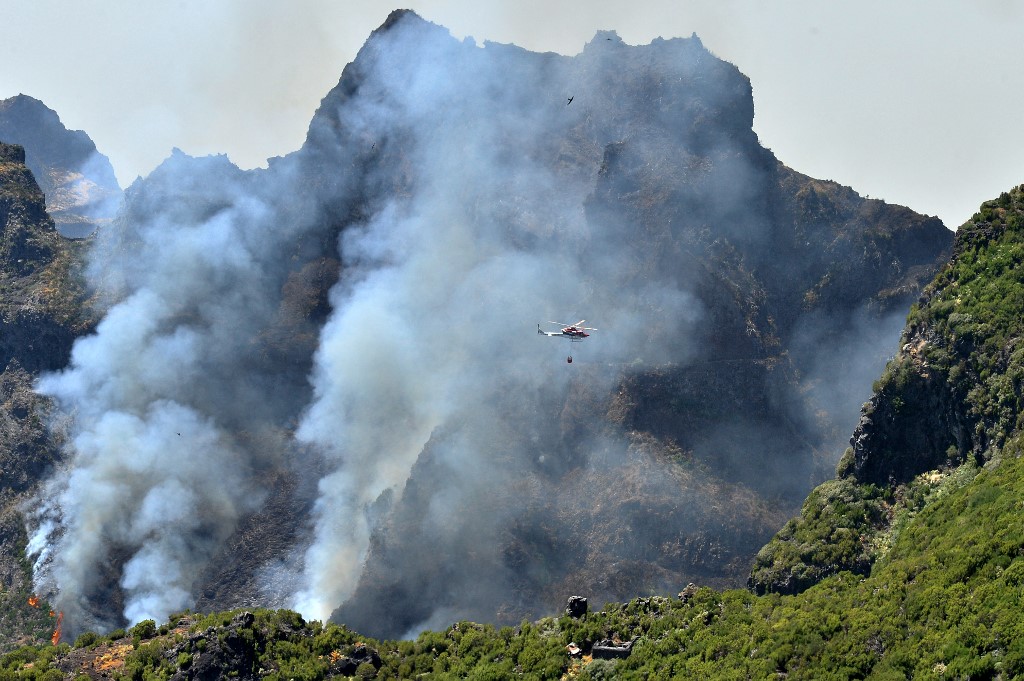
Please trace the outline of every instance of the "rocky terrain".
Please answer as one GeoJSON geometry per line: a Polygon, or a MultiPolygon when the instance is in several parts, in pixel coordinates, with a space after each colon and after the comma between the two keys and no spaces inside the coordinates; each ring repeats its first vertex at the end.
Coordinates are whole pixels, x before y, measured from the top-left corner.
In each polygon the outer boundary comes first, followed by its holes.
{"type": "MultiPolygon", "coordinates": [[[[642,340],[605,366],[581,366],[563,389],[525,399],[505,383],[479,396],[493,402],[502,422],[465,420],[433,433],[390,516],[372,538],[367,568],[353,596],[333,617],[373,636],[413,634],[417,625],[458,615],[510,623],[560,602],[568,592],[589,592],[597,602],[665,591],[693,580],[722,587],[744,583],[752,555],[799,504],[813,484],[830,474],[874,375],[893,351],[904,313],[946,254],[952,236],[939,222],[788,169],[759,144],[751,129],[753,110],[749,83],[734,67],[716,59],[694,38],[629,48],[613,34],[599,34],[578,57],[567,59],[503,48],[494,59],[512,72],[539,71],[566,90],[580,91],[559,134],[538,141],[535,152],[563,174],[594,178],[582,206],[593,237],[579,246],[581,261],[593,264],[599,282],[605,240],[615,240],[626,271],[614,270],[615,286],[628,291],[652,282],[688,291],[697,314],[683,331],[649,300],[642,340]],[[437,454],[459,439],[486,443],[487,470],[477,482],[437,454]],[[591,81],[613,66],[617,77],[599,87],[591,81]],[[452,508],[435,520],[438,503],[452,508]]],[[[320,130],[347,125],[326,115],[368,87],[358,76],[373,55],[371,42],[321,106],[303,153],[314,156],[320,130]]],[[[562,248],[552,234],[545,247],[562,248]]]]}
{"type": "Polygon", "coordinates": [[[81,293],[52,297],[61,323],[42,320],[13,340],[47,332],[65,344],[51,356],[19,360],[27,375],[59,369],[39,389],[59,405],[52,415],[74,443],[60,471],[43,466],[25,478],[38,584],[67,614],[68,631],[109,630],[183,610],[292,605],[312,617],[332,617],[370,636],[398,637],[466,618],[509,624],[557,609],[569,593],[587,593],[596,603],[676,590],[691,581],[722,588],[744,584],[753,555],[831,472],[914,301],[948,255],[952,234],[938,221],[786,168],[754,135],[751,84],[735,67],[714,57],[695,37],[629,47],[613,33],[599,33],[577,57],[530,53],[513,46],[461,42],[410,12],[395,12],[372,37],[320,106],[303,147],[260,171],[241,171],[222,157],[195,159],[178,152],[127,191],[121,214],[93,238],[87,262],[88,282],[106,319],[67,356],[73,336],[94,328],[77,313],[81,293]],[[599,330],[565,362],[568,347],[534,334],[536,322],[585,315],[599,330]]]}
{"type": "Polygon", "coordinates": [[[25,163],[25,152],[21,146],[0,144],[0,363],[4,370],[0,374],[0,581],[2,585],[0,627],[6,645],[49,637],[53,622],[45,606],[33,608],[26,603],[32,593],[31,572],[25,556],[27,539],[21,506],[59,459],[59,435],[46,427],[53,414],[51,404],[33,391],[33,384],[40,372],[56,370],[67,364],[73,340],[92,326],[77,270],[81,261],[80,245],[60,237],[44,206],[43,195],[25,163]]]}

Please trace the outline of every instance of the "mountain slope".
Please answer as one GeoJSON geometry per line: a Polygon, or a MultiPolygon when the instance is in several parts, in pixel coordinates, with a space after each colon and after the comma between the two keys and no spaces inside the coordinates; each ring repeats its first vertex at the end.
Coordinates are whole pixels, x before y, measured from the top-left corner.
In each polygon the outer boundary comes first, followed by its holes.
{"type": "MultiPolygon", "coordinates": [[[[1017,422],[1020,408],[1007,397],[1000,411],[984,410],[988,396],[1016,375],[1015,349],[1024,317],[1020,249],[1024,243],[1024,186],[990,202],[957,234],[956,256],[938,275],[908,319],[906,340],[927,336],[933,348],[928,355],[911,345],[892,361],[864,412],[898,408],[918,413],[934,396],[913,386],[926,373],[946,377],[937,386],[963,398],[950,398],[951,411],[983,426],[972,429],[965,460],[949,449],[950,462],[934,470],[935,450],[895,446],[881,433],[900,425],[898,419],[862,421],[857,434],[872,433],[846,456],[838,482],[878,503],[889,519],[883,543],[875,518],[860,514],[825,487],[812,494],[796,529],[832,521],[832,538],[816,542],[820,552],[845,543],[847,534],[874,547],[866,574],[842,570],[793,595],[687,587],[675,597],[644,597],[581,615],[552,617],[503,629],[461,621],[441,631],[424,632],[412,641],[375,641],[333,624],[309,623],[289,612],[222,613],[191,624],[192,635],[176,638],[151,627],[124,659],[126,672],[190,675],[189,668],[198,659],[241,678],[326,678],[357,673],[362,678],[624,678],[703,678],[872,679],[1016,678],[1024,674],[1024,630],[1020,616],[1024,578],[1024,522],[1020,507],[1024,489],[1024,434],[1017,422]],[[917,379],[898,380],[893,369],[911,361],[918,369],[917,379]],[[956,344],[967,336],[954,314],[970,315],[970,344],[956,344]],[[874,484],[857,477],[884,471],[888,483],[874,484]]],[[[34,658],[42,670],[75,654],[60,648],[55,654],[27,649],[0,662],[12,672],[34,658]]],[[[936,440],[956,442],[955,428],[936,440]]]]}
{"type": "Polygon", "coordinates": [[[146,179],[132,184],[118,219],[94,237],[86,272],[105,316],[92,334],[77,341],[68,366],[42,377],[37,388],[67,416],[68,458],[33,494],[29,527],[38,588],[65,612],[67,631],[108,630],[193,607],[206,610],[263,605],[296,607],[309,617],[335,616],[370,634],[397,636],[464,617],[513,623],[559,606],[567,593],[584,591],[600,602],[665,591],[694,580],[724,587],[743,584],[751,557],[833,467],[860,404],[898,336],[905,311],[946,255],[952,236],[939,221],[794,172],[761,146],[752,130],[753,104],[749,80],[693,38],[631,46],[603,31],[574,58],[460,40],[409,12],[396,12],[374,33],[318,109],[303,148],[256,171],[242,172],[223,157],[192,158],[176,151],[146,179]],[[573,349],[535,332],[537,323],[584,318],[601,330],[573,349]]]}
{"type": "Polygon", "coordinates": [[[957,232],[953,258],[913,307],[897,353],[875,385],[875,394],[865,406],[849,447],[838,467],[839,477],[816,490],[805,503],[801,516],[793,521],[759,554],[750,582],[757,590],[795,592],[840,569],[865,573],[876,559],[885,555],[894,526],[924,503],[924,493],[958,466],[979,466],[999,455],[1008,438],[1021,429],[1021,316],[1024,294],[1020,265],[1022,255],[1022,189],[1016,188],[981,206],[981,210],[957,232]],[[847,541],[835,542],[837,532],[847,535],[847,541]],[[921,483],[922,474],[931,484],[921,483]],[[853,536],[859,526],[860,539],[853,536]]]}
{"type": "MultiPolygon", "coordinates": [[[[751,556],[834,464],[857,407],[895,341],[904,313],[944,256],[952,235],[935,219],[858,196],[853,190],[794,173],[761,147],[752,131],[753,104],[747,79],[692,38],[628,47],[613,33],[599,33],[576,58],[532,54],[505,46],[461,46],[443,31],[414,17],[399,16],[367,45],[317,112],[303,154],[322,160],[322,134],[355,134],[345,114],[363,97],[395,96],[389,82],[437,84],[414,53],[443,53],[462,76],[427,98],[459,92],[457,113],[422,113],[430,127],[488,125],[481,139],[500,134],[516,143],[548,184],[579,191],[582,214],[548,189],[510,179],[494,192],[495,207],[475,209],[516,235],[514,252],[540,254],[569,277],[546,274],[534,307],[567,289],[583,289],[573,304],[601,328],[580,350],[570,379],[545,367],[542,386],[507,374],[504,343],[485,371],[473,371],[475,404],[459,406],[462,418],[433,432],[369,543],[368,565],[351,597],[333,616],[371,635],[399,636],[459,616],[512,622],[558,605],[567,593],[584,590],[600,601],[662,591],[695,579],[724,587],[743,583],[751,556]],[[498,102],[512,110],[550,107],[549,92],[577,93],[572,103],[524,131],[508,124],[470,96],[491,97],[492,71],[507,74],[498,102]]],[[[424,143],[402,127],[376,140],[381,166],[424,143]]],[[[437,181],[413,164],[396,191],[416,193],[416,183],[437,181]]],[[[460,139],[474,160],[480,141],[460,139]]],[[[492,163],[482,170],[505,176],[507,167],[492,163]]],[[[495,281],[496,301],[508,296],[495,281]]],[[[417,342],[433,342],[416,327],[417,342]]],[[[531,314],[518,303],[513,314],[531,314]]]]}

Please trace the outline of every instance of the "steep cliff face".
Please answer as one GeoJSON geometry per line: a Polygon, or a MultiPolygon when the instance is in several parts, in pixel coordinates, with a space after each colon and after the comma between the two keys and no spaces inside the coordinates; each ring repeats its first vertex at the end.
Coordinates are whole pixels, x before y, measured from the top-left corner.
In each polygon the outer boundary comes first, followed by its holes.
{"type": "Polygon", "coordinates": [[[460,617],[513,621],[557,606],[568,592],[583,592],[600,602],[699,581],[725,586],[742,582],[750,558],[837,458],[846,405],[860,403],[895,340],[906,308],[946,254],[951,236],[940,222],[789,170],[756,141],[750,81],[691,38],[628,47],[614,33],[601,33],[575,58],[461,41],[411,13],[397,12],[376,32],[320,105],[303,148],[260,171],[242,172],[222,158],[192,159],[178,152],[128,192],[122,216],[96,238],[88,271],[107,315],[95,334],[81,341],[68,368],[40,384],[72,418],[70,460],[37,497],[31,524],[39,582],[67,611],[69,627],[109,627],[194,606],[207,609],[264,603],[295,606],[311,617],[338,617],[368,633],[393,636],[460,617]],[[573,350],[534,332],[537,322],[585,318],[601,330],[573,350]]]}
{"type": "Polygon", "coordinates": [[[45,613],[26,605],[33,586],[24,561],[26,534],[20,507],[59,459],[59,436],[48,431],[47,424],[53,405],[33,392],[33,384],[40,371],[55,370],[67,364],[74,338],[90,326],[80,286],[76,279],[76,247],[60,237],[45,210],[42,193],[25,164],[25,153],[22,147],[0,143],[0,346],[0,468],[0,608],[5,612],[0,621],[0,646],[7,647],[13,643],[47,639],[53,622],[45,613]]]}
{"type": "Polygon", "coordinates": [[[15,358],[28,371],[52,370],[67,364],[73,337],[89,326],[89,312],[84,309],[84,293],[80,278],[81,248],[59,236],[43,204],[43,196],[24,162],[24,150],[16,145],[2,145],[3,186],[0,190],[0,222],[4,229],[0,246],[0,283],[4,294],[0,302],[0,329],[0,363],[5,364],[15,358]]]}
{"type": "Polygon", "coordinates": [[[0,141],[22,146],[26,152],[26,164],[32,172],[45,196],[46,208],[61,234],[71,237],[84,237],[113,218],[120,202],[121,191],[108,158],[97,151],[95,145],[85,132],[68,130],[61,122],[57,114],[42,102],[26,95],[19,95],[0,102],[0,141]]]}
{"type": "Polygon", "coordinates": [[[838,478],[823,485],[805,503],[801,517],[793,521],[758,555],[750,582],[757,591],[799,591],[842,569],[866,574],[875,560],[885,555],[894,525],[921,509],[926,491],[960,468],[975,470],[998,455],[1006,441],[1024,426],[1020,383],[1024,376],[1021,311],[1024,306],[1024,285],[1020,270],[1024,224],[1024,190],[1020,186],[981,206],[981,210],[957,231],[952,260],[939,273],[909,313],[900,348],[874,386],[874,394],[863,407],[847,451],[837,469],[838,478]],[[836,531],[860,538],[855,542],[835,542],[836,531]]]}

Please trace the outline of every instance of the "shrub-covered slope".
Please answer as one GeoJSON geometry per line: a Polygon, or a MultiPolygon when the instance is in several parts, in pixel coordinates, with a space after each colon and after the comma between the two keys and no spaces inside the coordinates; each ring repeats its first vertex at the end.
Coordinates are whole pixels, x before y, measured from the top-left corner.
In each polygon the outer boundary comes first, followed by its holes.
{"type": "Polygon", "coordinates": [[[336,624],[307,623],[290,611],[229,612],[204,618],[176,617],[158,630],[152,622],[102,638],[86,634],[72,647],[21,649],[0,660],[0,678],[43,678],[54,669],[72,679],[77,672],[98,678],[97,670],[132,679],[186,679],[465,678],[602,679],[701,678],[878,679],[1014,678],[1024,673],[1024,621],[1019,617],[1024,583],[1024,523],[1019,502],[1024,496],[1024,443],[1017,435],[983,468],[947,476],[941,481],[923,480],[928,506],[906,523],[887,554],[866,578],[843,571],[794,596],[688,587],[676,597],[644,597],[575,618],[565,615],[501,629],[462,621],[443,631],[422,633],[415,641],[374,641],[336,624]],[[608,656],[632,643],[626,658],[608,656]]]}
{"type": "Polygon", "coordinates": [[[887,553],[893,536],[906,517],[925,505],[928,489],[961,466],[980,466],[999,455],[1008,439],[1020,431],[1024,418],[1021,383],[1024,378],[1024,269],[1024,187],[1018,187],[985,204],[957,233],[953,257],[910,312],[899,350],[875,385],[875,396],[862,408],[862,416],[838,470],[838,478],[821,485],[808,497],[800,517],[791,521],[759,554],[750,581],[757,591],[796,592],[841,569],[866,574],[873,562],[887,553]]]}

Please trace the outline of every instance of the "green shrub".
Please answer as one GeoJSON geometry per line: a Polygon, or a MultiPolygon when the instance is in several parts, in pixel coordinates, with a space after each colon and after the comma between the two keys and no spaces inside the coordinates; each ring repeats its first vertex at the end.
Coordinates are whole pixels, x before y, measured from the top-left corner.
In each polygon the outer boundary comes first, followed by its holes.
{"type": "Polygon", "coordinates": [[[99,638],[96,632],[86,632],[78,636],[74,642],[73,647],[76,648],[81,648],[89,646],[97,642],[99,638]]]}
{"type": "Polygon", "coordinates": [[[156,635],[157,629],[155,621],[151,619],[141,621],[129,630],[131,635],[134,639],[146,640],[152,638],[156,635]]]}

